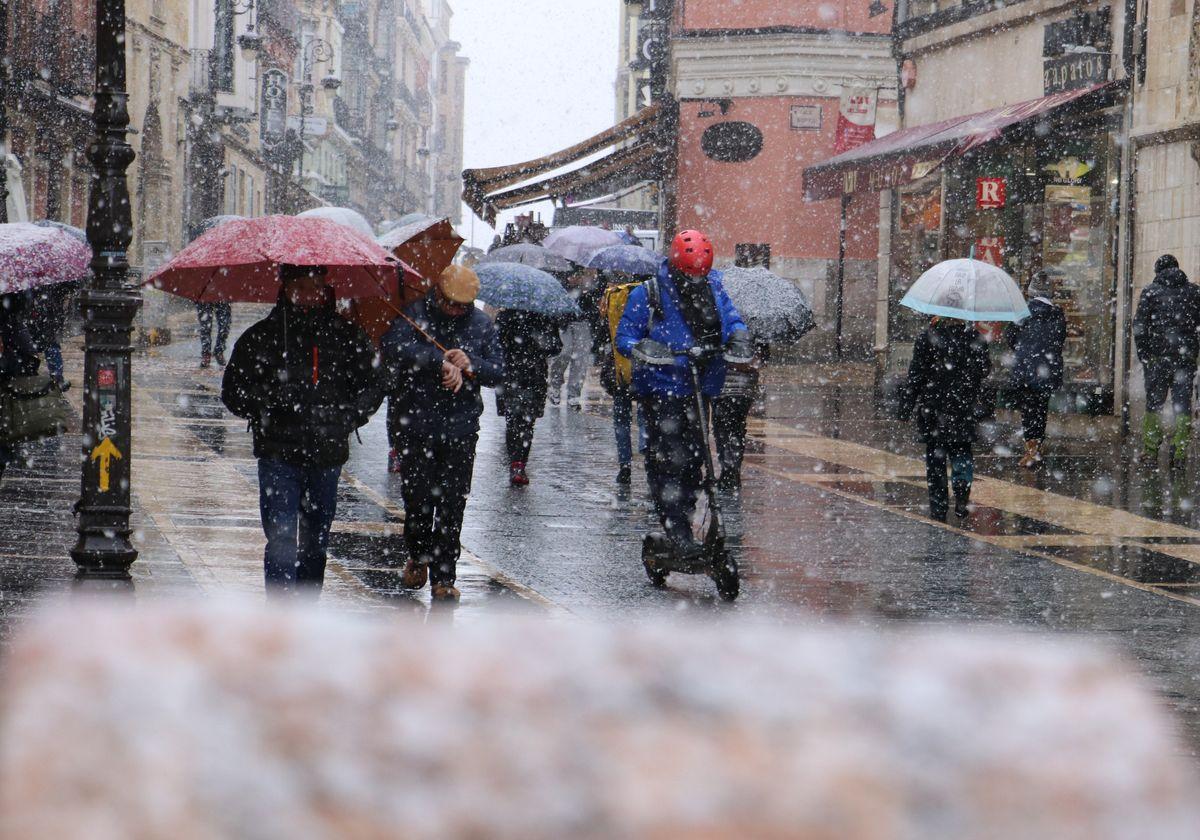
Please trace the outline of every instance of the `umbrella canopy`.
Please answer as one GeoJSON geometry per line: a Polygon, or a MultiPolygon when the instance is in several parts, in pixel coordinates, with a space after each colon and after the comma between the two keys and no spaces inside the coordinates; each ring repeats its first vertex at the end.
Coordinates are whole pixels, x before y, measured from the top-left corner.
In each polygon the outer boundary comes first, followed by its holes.
{"type": "Polygon", "coordinates": [[[575,267],[569,260],[550,252],[540,245],[529,243],[520,243],[499,248],[483,257],[477,263],[481,265],[495,263],[516,263],[547,272],[570,272],[575,267]]]}
{"type": "Polygon", "coordinates": [[[59,229],[69,234],[77,240],[86,244],[87,240],[86,232],[83,229],[55,220],[44,219],[33,222],[35,226],[59,229]]]}
{"type": "Polygon", "coordinates": [[[324,219],[274,215],[252,219],[232,220],[204,233],[148,278],[145,284],[197,301],[276,302],[279,290],[278,268],[284,264],[307,266],[325,265],[328,269],[327,281],[340,299],[350,299],[397,295],[398,275],[396,260],[382,248],[362,236],[347,236],[343,225],[324,219]]]}
{"type": "Polygon", "coordinates": [[[816,326],[811,308],[801,291],[791,282],[762,267],[746,268],[735,267],[723,271],[722,283],[727,293],[745,322],[755,336],[769,342],[783,342],[796,341],[816,326]]]}
{"type": "Polygon", "coordinates": [[[518,263],[492,263],[476,265],[475,269],[480,279],[481,285],[479,299],[491,306],[501,309],[515,309],[555,317],[579,314],[579,308],[556,278],[545,272],[518,263]]]}
{"type": "Polygon", "coordinates": [[[655,252],[641,246],[628,244],[620,244],[606,247],[593,253],[586,264],[587,267],[599,270],[620,272],[632,275],[656,275],[664,258],[655,252]]]}
{"type": "Polygon", "coordinates": [[[203,220],[199,225],[196,232],[197,237],[227,222],[247,218],[243,216],[232,214],[224,214],[210,217],[203,220]]]}
{"type": "Polygon", "coordinates": [[[394,228],[378,238],[377,242],[400,260],[407,267],[403,272],[397,296],[385,298],[369,298],[356,301],[351,309],[350,320],[357,324],[378,344],[397,315],[397,311],[428,293],[434,280],[450,265],[464,240],[455,231],[447,218],[423,217],[410,224],[394,228]]]}
{"type": "Polygon", "coordinates": [[[350,208],[340,207],[318,207],[298,213],[297,218],[316,218],[329,220],[353,229],[367,237],[374,238],[374,229],[368,220],[357,211],[350,208]]]}
{"type": "Polygon", "coordinates": [[[58,226],[41,226],[29,223],[0,224],[0,294],[24,291],[49,285],[75,281],[86,276],[92,253],[88,245],[58,226]]]}
{"type": "Polygon", "coordinates": [[[1018,285],[1006,272],[988,263],[972,259],[953,259],[938,263],[920,276],[901,301],[901,305],[925,314],[969,321],[1019,321],[1029,317],[1030,313],[1018,285]]]}
{"type": "Polygon", "coordinates": [[[543,244],[546,249],[579,265],[584,266],[593,253],[608,246],[624,244],[624,240],[619,233],[590,226],[569,226],[552,232],[546,239],[543,244]]]}

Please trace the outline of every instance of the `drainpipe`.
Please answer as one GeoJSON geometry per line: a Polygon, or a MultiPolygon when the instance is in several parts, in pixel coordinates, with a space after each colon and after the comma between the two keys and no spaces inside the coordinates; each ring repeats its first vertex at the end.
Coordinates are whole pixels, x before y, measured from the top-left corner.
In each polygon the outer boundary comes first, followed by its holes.
{"type": "MultiPolygon", "coordinates": [[[[1138,58],[1134,51],[1138,28],[1138,0],[1125,0],[1122,42],[1122,67],[1127,87],[1123,120],[1125,136],[1123,147],[1121,170],[1121,199],[1125,205],[1117,218],[1124,220],[1122,269],[1123,273],[1119,302],[1124,304],[1123,318],[1117,318],[1121,326],[1122,351],[1120,382],[1114,382],[1114,389],[1119,386],[1121,391],[1121,433],[1123,439],[1128,437],[1131,425],[1130,376],[1132,365],[1132,334],[1131,327],[1134,303],[1134,254],[1136,223],[1137,169],[1136,164],[1138,145],[1133,137],[1135,92],[1138,80],[1138,58]]],[[[1145,61],[1144,54],[1140,60],[1145,61]]]]}
{"type": "Polygon", "coordinates": [[[847,217],[851,196],[843,192],[840,199],[840,210],[837,266],[836,270],[835,313],[836,324],[835,331],[835,359],[840,362],[843,358],[843,321],[845,272],[847,241],[847,217]]]}

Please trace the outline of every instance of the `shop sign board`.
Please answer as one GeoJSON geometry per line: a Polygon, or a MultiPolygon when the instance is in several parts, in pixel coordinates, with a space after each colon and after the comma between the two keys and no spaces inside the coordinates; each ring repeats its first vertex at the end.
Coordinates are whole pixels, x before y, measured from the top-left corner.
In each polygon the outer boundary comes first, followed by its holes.
{"type": "Polygon", "coordinates": [[[871,88],[844,86],[841,95],[835,141],[834,155],[841,154],[856,148],[875,138],[875,127],[878,90],[871,88]]]}
{"type": "Polygon", "coordinates": [[[820,105],[793,105],[790,109],[790,126],[792,130],[820,130],[822,126],[822,111],[820,105]]]}
{"type": "Polygon", "coordinates": [[[1063,91],[1082,89],[1109,81],[1110,54],[1106,52],[1075,52],[1044,59],[1044,94],[1048,95],[1063,91]]]}
{"type": "Polygon", "coordinates": [[[976,209],[996,209],[1006,207],[1006,179],[1002,177],[978,177],[976,181],[976,209]]]}
{"type": "Polygon", "coordinates": [[[976,238],[974,258],[998,267],[1002,267],[1005,238],[998,236],[985,236],[976,238]]]}

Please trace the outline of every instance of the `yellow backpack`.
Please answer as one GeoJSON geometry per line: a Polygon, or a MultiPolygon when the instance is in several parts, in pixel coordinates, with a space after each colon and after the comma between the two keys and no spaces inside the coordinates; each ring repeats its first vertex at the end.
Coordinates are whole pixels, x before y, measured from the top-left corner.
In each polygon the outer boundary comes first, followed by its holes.
{"type": "Polygon", "coordinates": [[[623,315],[630,292],[643,283],[635,282],[609,286],[605,291],[600,303],[600,314],[606,319],[614,361],[616,383],[622,386],[629,386],[632,378],[632,361],[615,350],[615,337],[619,323],[623,315]]]}

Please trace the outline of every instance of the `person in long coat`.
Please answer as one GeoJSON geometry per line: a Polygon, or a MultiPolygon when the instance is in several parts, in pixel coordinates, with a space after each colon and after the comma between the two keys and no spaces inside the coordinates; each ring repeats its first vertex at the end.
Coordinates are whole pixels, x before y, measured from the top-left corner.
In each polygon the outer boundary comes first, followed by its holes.
{"type": "Polygon", "coordinates": [[[1010,383],[1022,420],[1025,450],[1019,464],[1027,469],[1035,467],[1043,461],[1042,446],[1045,435],[1050,397],[1063,384],[1063,349],[1067,333],[1065,315],[1062,308],[1052,303],[1049,277],[1045,271],[1038,271],[1029,284],[1025,292],[1029,301],[1030,317],[1010,327],[1007,334],[1008,343],[1014,354],[1010,383]]]}
{"type": "Polygon", "coordinates": [[[536,420],[543,416],[548,390],[548,360],[561,352],[563,346],[556,321],[544,315],[511,309],[499,312],[495,322],[505,359],[503,384],[497,391],[497,410],[506,420],[506,447],[510,462],[510,483],[516,487],[529,484],[527,468],[536,420]]]}
{"type": "MultiPolygon", "coordinates": [[[[25,293],[0,294],[0,387],[14,377],[36,375],[41,364],[27,327],[27,297],[25,293]]],[[[17,458],[17,449],[0,441],[0,479],[9,463],[17,458]]]]}
{"type": "Polygon", "coordinates": [[[949,506],[946,470],[950,467],[957,517],[967,517],[974,467],[972,445],[975,440],[983,384],[992,367],[986,344],[972,323],[939,317],[917,338],[906,384],[902,391],[899,418],[906,423],[915,412],[918,432],[926,447],[926,471],[931,517],[945,521],[949,506]]]}

